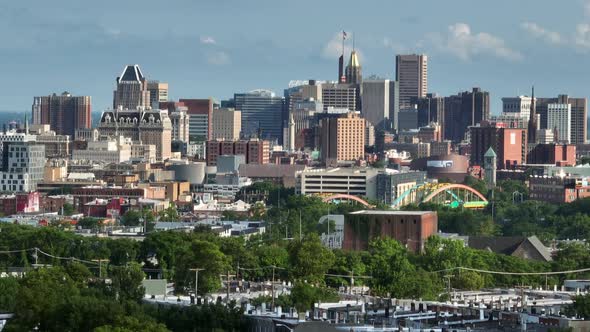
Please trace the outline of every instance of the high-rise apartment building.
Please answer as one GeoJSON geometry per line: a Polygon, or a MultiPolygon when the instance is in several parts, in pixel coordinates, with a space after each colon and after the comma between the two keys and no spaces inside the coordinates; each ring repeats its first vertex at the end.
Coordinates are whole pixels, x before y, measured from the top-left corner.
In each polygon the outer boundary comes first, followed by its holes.
{"type": "Polygon", "coordinates": [[[98,127],[100,134],[115,137],[122,136],[130,138],[135,143],[139,143],[149,145],[151,144],[156,146],[156,157],[159,162],[170,158],[171,154],[172,132],[172,124],[166,110],[139,109],[127,110],[120,108],[116,110],[108,110],[103,112],[98,127]]]}
{"type": "Polygon", "coordinates": [[[334,165],[341,161],[352,161],[364,158],[365,128],[365,119],[361,118],[356,112],[350,112],[337,118],[326,118],[322,119],[320,124],[321,128],[321,143],[320,147],[322,160],[328,165],[334,165]]]}
{"type": "Polygon", "coordinates": [[[168,83],[161,82],[157,81],[148,81],[147,88],[150,93],[150,106],[154,109],[160,109],[159,103],[168,101],[168,83]]]}
{"type": "Polygon", "coordinates": [[[344,108],[355,112],[360,105],[360,98],[358,86],[354,84],[343,84],[327,83],[322,85],[322,101],[324,110],[328,110],[330,108],[335,108],[340,109],[344,108]]]}
{"type": "Polygon", "coordinates": [[[426,96],[428,89],[428,76],[427,55],[420,55],[412,54],[410,55],[396,55],[396,79],[399,83],[399,101],[401,109],[408,108],[410,107],[412,98],[421,98],[426,96]]]}
{"type": "Polygon", "coordinates": [[[65,92],[60,95],[55,94],[47,96],[34,97],[32,108],[32,114],[33,124],[41,125],[47,123],[54,132],[59,135],[69,135],[73,138],[77,129],[87,129],[91,128],[91,96],[72,96],[69,92],[65,92]]]}
{"type": "Polygon", "coordinates": [[[148,89],[148,82],[144,76],[138,64],[134,65],[127,65],[121,74],[116,80],[116,89],[114,92],[113,105],[113,109],[120,108],[134,110],[138,107],[150,107],[150,92],[148,89]]]}
{"type": "Polygon", "coordinates": [[[212,119],[213,105],[214,103],[212,97],[207,99],[179,99],[180,104],[187,107],[187,112],[189,116],[189,133],[191,141],[205,141],[211,139],[212,129],[212,119]]]}
{"type": "Polygon", "coordinates": [[[384,80],[366,80],[362,82],[362,102],[361,113],[366,120],[378,129],[389,130],[397,128],[396,124],[399,111],[399,86],[396,81],[384,80]]]}
{"type": "MultiPolygon", "coordinates": [[[[489,92],[484,91],[476,87],[469,91],[463,92],[446,98],[445,96],[443,138],[455,142],[459,142],[464,139],[467,129],[480,123],[481,121],[489,119],[490,113],[490,99],[489,92]]],[[[497,154],[499,152],[495,150],[497,154]]]]}
{"type": "Polygon", "coordinates": [[[571,144],[581,144],[585,143],[587,134],[587,98],[574,98],[567,95],[558,95],[558,98],[537,98],[536,103],[536,113],[540,115],[540,129],[554,129],[548,127],[548,104],[571,104],[571,129],[570,140],[571,144]]]}
{"type": "Polygon", "coordinates": [[[266,90],[255,90],[247,93],[234,94],[235,106],[236,110],[241,111],[242,123],[242,133],[244,137],[255,137],[273,140],[282,141],[283,131],[283,115],[284,99],[275,95],[274,92],[266,90]]]}
{"type": "Polygon", "coordinates": [[[552,104],[547,104],[547,129],[553,131],[554,141],[555,141],[567,144],[571,143],[571,131],[572,119],[571,104],[552,104]]]}
{"type": "Polygon", "coordinates": [[[212,140],[219,140],[234,141],[240,139],[241,125],[241,112],[231,108],[222,108],[213,110],[212,133],[212,140]]]}
{"type": "Polygon", "coordinates": [[[190,116],[187,112],[187,107],[181,106],[169,112],[169,117],[171,121],[172,127],[172,140],[185,142],[188,143],[190,138],[189,132],[190,124],[190,116]]]}

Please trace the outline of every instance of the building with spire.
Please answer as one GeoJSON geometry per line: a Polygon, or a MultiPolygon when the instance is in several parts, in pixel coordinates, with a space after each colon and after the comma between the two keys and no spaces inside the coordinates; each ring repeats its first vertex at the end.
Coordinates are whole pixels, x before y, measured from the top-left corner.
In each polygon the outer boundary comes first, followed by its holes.
{"type": "Polygon", "coordinates": [[[536,142],[536,132],[538,128],[536,112],[536,102],[534,94],[534,85],[532,88],[532,93],[530,107],[530,115],[528,124],[527,141],[530,144],[535,144],[536,142]]]}
{"type": "Polygon", "coordinates": [[[144,76],[138,64],[134,65],[127,65],[121,74],[116,80],[116,89],[114,92],[113,105],[113,109],[117,109],[121,107],[124,109],[134,110],[139,106],[148,108],[150,105],[150,92],[148,86],[148,82],[144,76]]]}
{"type": "Polygon", "coordinates": [[[492,147],[490,147],[484,155],[484,171],[485,181],[489,189],[496,187],[496,180],[497,160],[497,156],[492,147]]]}
{"type": "Polygon", "coordinates": [[[360,85],[362,82],[362,68],[359,61],[358,56],[354,48],[351,53],[350,59],[345,71],[346,83],[360,85]]]}

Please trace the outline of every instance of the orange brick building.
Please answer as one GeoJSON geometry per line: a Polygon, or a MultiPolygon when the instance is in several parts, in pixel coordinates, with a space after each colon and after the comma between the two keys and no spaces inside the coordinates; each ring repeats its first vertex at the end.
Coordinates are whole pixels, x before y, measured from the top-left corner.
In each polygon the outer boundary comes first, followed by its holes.
{"type": "Polygon", "coordinates": [[[417,253],[421,252],[427,239],[438,232],[438,222],[437,213],[432,211],[386,211],[364,210],[350,213],[345,216],[343,249],[348,250],[366,250],[370,241],[381,238],[392,238],[398,241],[410,251],[417,253]]]}

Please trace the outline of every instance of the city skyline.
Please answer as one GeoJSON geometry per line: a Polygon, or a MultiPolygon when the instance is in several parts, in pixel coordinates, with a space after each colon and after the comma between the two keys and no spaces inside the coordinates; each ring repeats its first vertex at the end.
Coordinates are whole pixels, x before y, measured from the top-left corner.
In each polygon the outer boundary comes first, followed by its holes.
{"type": "Polygon", "coordinates": [[[478,86],[491,93],[492,114],[501,112],[501,98],[526,94],[534,83],[540,96],[564,93],[576,96],[589,96],[583,88],[589,85],[590,64],[586,56],[590,48],[590,2],[580,0],[564,4],[547,1],[502,1],[480,4],[476,10],[469,10],[469,2],[440,3],[435,1],[397,2],[376,2],[350,11],[352,2],[342,1],[339,8],[324,2],[311,11],[302,11],[306,3],[289,4],[269,17],[264,14],[273,8],[270,0],[246,4],[235,1],[201,4],[179,1],[168,5],[163,12],[152,9],[144,2],[130,1],[117,5],[117,10],[112,12],[112,1],[95,4],[82,4],[67,0],[59,2],[68,8],[36,1],[0,4],[4,61],[0,67],[5,79],[0,87],[4,92],[0,111],[24,111],[29,109],[31,96],[70,91],[74,95],[92,95],[94,111],[100,111],[109,107],[115,82],[122,66],[139,63],[148,78],[170,83],[170,99],[213,97],[218,100],[230,98],[233,94],[266,87],[280,95],[291,79],[335,80],[337,73],[338,57],[341,51],[340,34],[342,30],[348,31],[347,54],[350,50],[353,35],[365,77],[375,74],[387,78],[395,78],[395,54],[422,53],[429,55],[429,91],[448,96],[478,86]],[[561,12],[568,20],[551,20],[553,12],[561,12]],[[146,23],[138,25],[129,24],[129,16],[146,23]],[[357,20],[347,19],[357,16],[371,17],[357,20]],[[219,21],[233,22],[225,27],[219,21]]]}

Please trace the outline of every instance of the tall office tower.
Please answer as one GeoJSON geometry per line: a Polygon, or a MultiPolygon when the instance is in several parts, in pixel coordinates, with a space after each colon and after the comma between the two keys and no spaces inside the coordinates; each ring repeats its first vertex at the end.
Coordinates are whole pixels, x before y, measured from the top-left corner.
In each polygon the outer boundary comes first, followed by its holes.
{"type": "Polygon", "coordinates": [[[413,54],[409,55],[396,55],[396,79],[399,83],[400,103],[400,108],[403,109],[410,107],[412,97],[421,98],[426,96],[428,89],[427,79],[428,75],[427,59],[427,55],[420,55],[413,54]]]}
{"type": "Polygon", "coordinates": [[[362,102],[361,113],[366,120],[378,129],[389,130],[398,127],[393,125],[396,121],[399,113],[398,86],[396,81],[384,80],[366,80],[362,82],[362,102]]]}
{"type": "Polygon", "coordinates": [[[325,118],[321,120],[321,144],[320,148],[322,161],[328,166],[334,165],[341,161],[352,161],[364,158],[365,128],[365,119],[361,118],[356,112],[349,112],[339,117],[333,118],[325,118]]]}
{"type": "Polygon", "coordinates": [[[91,96],[73,96],[66,91],[60,95],[55,94],[48,96],[34,97],[32,108],[32,112],[33,124],[49,124],[52,130],[59,135],[69,135],[73,138],[77,129],[87,129],[91,128],[91,96]]]}
{"type": "Polygon", "coordinates": [[[503,106],[503,114],[515,114],[520,115],[524,120],[529,121],[532,104],[532,98],[528,96],[520,96],[516,97],[506,97],[502,98],[503,106]]]}
{"type": "Polygon", "coordinates": [[[490,111],[490,101],[489,92],[483,91],[479,88],[475,87],[470,91],[460,93],[449,97],[445,97],[444,114],[444,122],[443,135],[444,139],[450,140],[454,142],[459,142],[464,139],[468,127],[477,125],[480,121],[489,119],[490,111]]]}
{"type": "Polygon", "coordinates": [[[154,109],[159,109],[159,103],[168,101],[168,83],[161,82],[157,81],[148,81],[147,88],[150,93],[150,106],[154,109]]]}
{"type": "Polygon", "coordinates": [[[345,77],[346,75],[346,82],[350,84],[354,84],[358,85],[362,83],[362,68],[359,61],[358,56],[355,50],[352,50],[349,62],[346,68],[345,77]]]}
{"type": "Polygon", "coordinates": [[[207,99],[179,99],[179,103],[187,107],[187,112],[190,116],[189,121],[189,133],[191,141],[205,141],[211,139],[212,129],[212,123],[213,101],[212,97],[207,99]]]}
{"type": "Polygon", "coordinates": [[[21,134],[4,133],[0,135],[1,150],[0,179],[0,187],[2,191],[17,192],[27,192],[36,191],[37,187],[37,183],[43,180],[45,161],[45,146],[37,143],[35,135],[30,135],[26,133],[21,134]]]}
{"type": "Polygon", "coordinates": [[[275,96],[274,92],[260,89],[245,93],[234,94],[235,106],[236,110],[241,111],[242,121],[242,134],[246,137],[257,137],[263,139],[282,141],[283,116],[284,98],[275,96]]]}
{"type": "Polygon", "coordinates": [[[554,129],[548,127],[548,118],[547,113],[549,104],[571,104],[571,144],[582,144],[586,142],[587,128],[587,98],[573,98],[566,95],[558,95],[558,98],[536,98],[536,113],[540,115],[540,129],[554,129]]]}
{"type": "Polygon", "coordinates": [[[190,138],[189,133],[190,120],[190,115],[187,114],[187,107],[183,106],[180,106],[169,112],[169,117],[171,121],[172,127],[172,140],[185,142],[188,143],[190,138]]]}
{"type": "Polygon", "coordinates": [[[241,125],[241,112],[233,109],[234,108],[221,108],[213,110],[212,133],[212,140],[216,140],[235,141],[239,139],[242,126],[241,125]]]}
{"type": "Polygon", "coordinates": [[[356,111],[360,104],[359,99],[360,99],[359,90],[357,86],[353,84],[341,84],[327,83],[322,85],[322,102],[325,110],[331,107],[334,108],[344,108],[350,111],[356,111]]]}
{"type": "Polygon", "coordinates": [[[138,107],[146,107],[150,106],[150,93],[148,89],[148,82],[142,73],[138,64],[134,65],[127,65],[121,74],[116,80],[116,90],[114,91],[113,108],[114,109],[120,108],[134,110],[138,107]]]}
{"type": "Polygon", "coordinates": [[[572,119],[571,104],[547,104],[547,129],[553,131],[554,141],[567,144],[571,143],[571,131],[572,119]]]}
{"type": "Polygon", "coordinates": [[[518,128],[505,128],[493,125],[485,125],[483,126],[473,126],[469,128],[471,137],[471,164],[474,165],[484,166],[486,152],[491,148],[497,153],[497,169],[511,169],[526,162],[527,150],[527,130],[518,128]]]}
{"type": "Polygon", "coordinates": [[[170,158],[171,154],[172,132],[172,125],[167,110],[137,109],[126,110],[121,108],[114,110],[108,110],[103,112],[98,126],[99,134],[114,137],[122,136],[130,138],[134,143],[138,143],[156,146],[156,158],[159,162],[170,158]]]}
{"type": "Polygon", "coordinates": [[[416,106],[416,109],[418,113],[418,127],[422,127],[427,126],[431,123],[434,122],[438,123],[444,129],[444,97],[439,96],[435,93],[429,93],[424,97],[411,99],[411,104],[416,106]]]}

